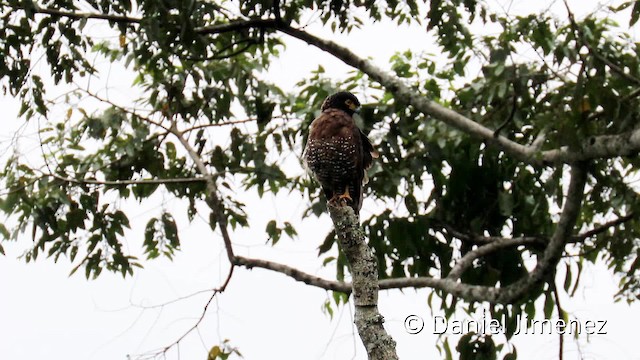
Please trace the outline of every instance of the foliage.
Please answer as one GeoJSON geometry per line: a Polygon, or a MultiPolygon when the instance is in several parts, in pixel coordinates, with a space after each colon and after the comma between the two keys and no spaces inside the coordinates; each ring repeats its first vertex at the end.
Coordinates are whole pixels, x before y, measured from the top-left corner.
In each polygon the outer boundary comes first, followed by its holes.
{"type": "Polygon", "coordinates": [[[230,346],[228,339],[225,339],[222,344],[222,346],[216,345],[211,348],[209,352],[207,360],[214,360],[218,359],[223,360],[229,359],[230,355],[235,355],[239,358],[243,358],[241,354],[236,348],[230,346]]]}
{"type": "MultiPolygon", "coordinates": [[[[360,120],[382,157],[370,171],[366,195],[386,208],[363,219],[363,227],[377,258],[381,278],[416,277],[446,277],[458,259],[477,247],[474,237],[550,237],[563,204],[567,175],[562,163],[534,166],[421,110],[358,68],[338,79],[319,67],[293,89],[282,89],[269,75],[269,67],[283,54],[286,26],[302,27],[315,12],[323,25],[335,32],[349,32],[378,20],[421,25],[446,57],[407,50],[394,55],[389,62],[390,73],[406,82],[417,97],[429,98],[522,145],[539,144],[541,150],[561,148],[579,150],[584,141],[598,136],[626,134],[636,129],[640,113],[640,49],[625,29],[598,12],[578,19],[571,14],[560,18],[545,13],[511,16],[472,0],[408,2],[298,0],[223,2],[151,0],[137,2],[90,0],[79,2],[55,0],[41,2],[7,0],[0,2],[0,76],[3,92],[22,100],[21,114],[27,119],[42,118],[48,124],[41,129],[43,155],[36,167],[17,152],[8,158],[1,173],[4,187],[0,208],[9,217],[0,227],[2,238],[19,241],[28,230],[35,243],[25,255],[28,262],[42,254],[52,258],[67,257],[94,278],[104,269],[129,274],[143,262],[127,252],[122,242],[130,221],[119,200],[147,201],[162,193],[186,201],[188,219],[203,211],[197,205],[211,201],[207,179],[196,159],[210,169],[223,210],[210,212],[211,226],[250,227],[247,215],[252,209],[234,198],[237,191],[306,193],[312,199],[304,216],[325,216],[326,207],[316,183],[281,163],[288,153],[299,154],[310,123],[325,96],[338,89],[367,89],[360,120]],[[75,84],[102,71],[92,61],[96,56],[123,65],[137,76],[131,85],[141,94],[134,108],[114,103],[75,84]],[[73,88],[59,105],[46,98],[49,82],[73,88]],[[104,104],[93,111],[72,105],[74,100],[89,97],[104,104]],[[100,26],[113,37],[95,36],[88,26],[100,26]],[[69,107],[65,117],[52,116],[55,106],[69,107]],[[473,31],[478,25],[500,30],[486,34],[473,31]],[[46,71],[34,71],[39,61],[46,71]]],[[[634,152],[590,159],[588,185],[572,243],[565,249],[563,290],[574,293],[585,262],[604,261],[620,280],[619,299],[632,301],[640,297],[640,224],[631,216],[640,212],[638,194],[632,183],[640,164],[634,152]],[[609,220],[628,216],[628,221],[604,227],[609,220]],[[591,229],[601,229],[590,236],[577,235],[591,229]]],[[[544,245],[503,248],[477,260],[462,276],[463,283],[504,287],[527,274],[527,260],[541,255],[544,245]]],[[[149,219],[142,237],[145,257],[175,256],[180,244],[177,214],[167,209],[149,219]]],[[[552,316],[556,279],[549,279],[514,305],[497,304],[490,313],[511,323],[519,314],[552,316]],[[533,302],[545,295],[545,309],[537,309],[533,302]]],[[[469,333],[455,347],[464,359],[493,358],[501,347],[488,338],[469,333]]],[[[348,270],[343,256],[333,257],[334,233],[329,233],[319,252],[327,264],[335,259],[339,281],[348,270]]],[[[265,230],[274,246],[283,235],[298,236],[293,223],[270,221],[265,230]]],[[[605,11],[630,11],[630,26],[638,21],[640,3],[629,0],[605,11]]],[[[462,300],[436,290],[446,314],[451,314],[462,300]]],[[[478,304],[465,301],[468,312],[478,304]]]]}

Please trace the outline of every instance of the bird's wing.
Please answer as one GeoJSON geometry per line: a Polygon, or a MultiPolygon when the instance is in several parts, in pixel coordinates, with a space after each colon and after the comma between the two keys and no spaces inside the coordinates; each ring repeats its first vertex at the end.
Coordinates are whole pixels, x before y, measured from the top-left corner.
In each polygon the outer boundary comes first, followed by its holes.
{"type": "Polygon", "coordinates": [[[359,129],[361,139],[363,146],[363,167],[365,170],[368,169],[372,166],[373,160],[379,157],[378,151],[373,148],[373,146],[367,136],[359,129]]]}

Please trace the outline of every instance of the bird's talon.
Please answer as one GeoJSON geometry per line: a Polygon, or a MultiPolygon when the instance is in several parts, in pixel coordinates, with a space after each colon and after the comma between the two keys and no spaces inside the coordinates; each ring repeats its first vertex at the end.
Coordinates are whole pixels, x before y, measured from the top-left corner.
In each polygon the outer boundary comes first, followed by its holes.
{"type": "Polygon", "coordinates": [[[343,207],[353,203],[353,200],[349,194],[346,190],[345,193],[340,195],[335,195],[330,199],[328,200],[328,204],[335,207],[343,207]]]}
{"type": "Polygon", "coordinates": [[[338,198],[338,202],[343,206],[347,206],[349,203],[353,203],[353,201],[351,197],[347,196],[341,196],[338,198]]]}

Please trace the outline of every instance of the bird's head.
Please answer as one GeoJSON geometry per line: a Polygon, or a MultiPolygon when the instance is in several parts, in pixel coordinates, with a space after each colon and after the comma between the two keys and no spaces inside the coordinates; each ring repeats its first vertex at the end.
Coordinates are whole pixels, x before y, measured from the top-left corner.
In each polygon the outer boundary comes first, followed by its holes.
{"type": "Polygon", "coordinates": [[[327,97],[322,104],[321,111],[331,108],[343,110],[350,115],[352,115],[359,112],[360,107],[360,103],[356,96],[349,92],[344,91],[338,92],[327,97]]]}

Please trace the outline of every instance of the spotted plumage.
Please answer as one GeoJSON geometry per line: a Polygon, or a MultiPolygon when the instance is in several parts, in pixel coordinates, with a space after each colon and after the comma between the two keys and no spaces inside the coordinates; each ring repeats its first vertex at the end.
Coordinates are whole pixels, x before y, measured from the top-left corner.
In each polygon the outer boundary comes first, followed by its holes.
{"type": "Polygon", "coordinates": [[[339,92],[328,97],[321,106],[322,113],[311,123],[308,139],[303,158],[307,168],[319,182],[328,201],[338,203],[344,201],[358,214],[362,206],[363,185],[366,181],[365,171],[370,167],[374,158],[379,156],[366,136],[356,125],[352,116],[359,109],[360,103],[354,95],[348,92],[339,92]]]}

